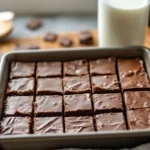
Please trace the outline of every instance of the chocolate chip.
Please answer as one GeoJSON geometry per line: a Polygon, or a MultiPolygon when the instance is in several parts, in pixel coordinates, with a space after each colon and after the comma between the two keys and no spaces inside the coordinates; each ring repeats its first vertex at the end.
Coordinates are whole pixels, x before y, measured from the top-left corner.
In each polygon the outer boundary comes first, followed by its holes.
{"type": "Polygon", "coordinates": [[[27,24],[27,28],[32,29],[30,30],[35,30],[39,28],[43,25],[42,19],[40,18],[32,18],[27,24]]]}
{"type": "Polygon", "coordinates": [[[46,33],[44,37],[44,41],[51,42],[53,42],[57,40],[57,35],[54,33],[49,32],[47,33],[46,33]]]}
{"type": "Polygon", "coordinates": [[[17,44],[16,45],[16,46],[14,50],[33,50],[40,49],[40,46],[36,44],[25,45],[17,44]]]}
{"type": "Polygon", "coordinates": [[[93,44],[93,37],[91,32],[89,31],[83,31],[79,33],[79,36],[80,44],[91,45],[93,44]]]}
{"type": "Polygon", "coordinates": [[[69,37],[63,37],[60,41],[60,45],[66,47],[71,47],[73,43],[72,39],[69,37]]]}

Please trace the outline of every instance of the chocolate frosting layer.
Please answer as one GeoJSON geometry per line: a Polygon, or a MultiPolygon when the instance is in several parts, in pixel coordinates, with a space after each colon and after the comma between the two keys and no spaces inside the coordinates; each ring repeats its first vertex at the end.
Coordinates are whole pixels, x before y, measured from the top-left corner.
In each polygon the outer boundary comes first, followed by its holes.
{"type": "Polygon", "coordinates": [[[91,116],[83,116],[79,117],[66,117],[65,120],[65,132],[68,133],[73,133],[86,132],[90,132],[94,131],[93,122],[93,120],[91,116]]]}
{"type": "Polygon", "coordinates": [[[36,74],[37,72],[37,77],[44,77],[57,76],[61,76],[62,74],[61,62],[40,62],[38,63],[37,64],[37,70],[36,74]]]}
{"type": "Polygon", "coordinates": [[[119,93],[115,93],[111,94],[93,94],[93,98],[94,106],[95,111],[117,111],[115,110],[119,111],[123,111],[122,100],[121,94],[119,93]]]}
{"type": "Polygon", "coordinates": [[[150,129],[150,108],[146,108],[148,109],[142,109],[132,110],[127,112],[128,123],[129,129],[133,130],[136,129],[150,129]]]}
{"type": "Polygon", "coordinates": [[[101,59],[103,58],[95,60],[94,61],[90,61],[90,74],[93,75],[111,75],[116,74],[116,70],[115,61],[116,59],[115,58],[101,59]]]}
{"type": "Polygon", "coordinates": [[[97,130],[99,131],[103,131],[107,130],[105,131],[109,130],[107,131],[112,130],[125,130],[126,128],[125,122],[124,120],[123,113],[108,113],[104,114],[96,115],[97,130]]]}
{"type": "Polygon", "coordinates": [[[66,94],[69,93],[82,93],[89,92],[91,91],[89,77],[87,74],[87,76],[73,77],[65,77],[63,81],[65,82],[63,82],[64,84],[64,89],[66,94]]]}
{"type": "Polygon", "coordinates": [[[71,111],[75,112],[89,110],[87,111],[92,111],[92,107],[91,102],[90,94],[79,94],[75,95],[66,95],[64,96],[65,108],[65,112],[73,112],[71,111]]]}
{"type": "Polygon", "coordinates": [[[63,92],[62,87],[62,79],[60,78],[38,78],[37,86],[37,90],[38,94],[47,93],[58,93],[62,94],[62,90],[63,92]]]}
{"type": "Polygon", "coordinates": [[[119,89],[118,80],[116,75],[108,75],[104,76],[93,76],[92,79],[92,87],[94,92],[97,92],[108,91],[106,90],[110,91],[115,90],[119,91],[119,89]]]}
{"type": "Polygon", "coordinates": [[[5,115],[31,115],[32,111],[33,97],[34,96],[10,96],[12,97],[7,97],[6,102],[5,115]]]}
{"type": "Polygon", "coordinates": [[[30,77],[34,76],[35,64],[35,63],[20,62],[13,62],[12,61],[11,66],[10,78],[19,77],[30,77]]]}
{"type": "Polygon", "coordinates": [[[41,118],[34,118],[34,133],[36,134],[40,134],[55,133],[63,133],[63,130],[62,117],[43,117],[41,118]]]}
{"type": "Polygon", "coordinates": [[[64,65],[64,74],[67,75],[84,75],[88,74],[88,64],[87,60],[76,60],[74,61],[65,62],[64,65]]]}
{"type": "Polygon", "coordinates": [[[30,130],[31,118],[27,117],[4,117],[1,124],[2,131],[1,134],[6,135],[11,135],[22,134],[26,134],[30,133],[30,130]]]}
{"type": "Polygon", "coordinates": [[[44,114],[59,113],[61,114],[62,112],[62,96],[50,95],[52,96],[37,96],[36,99],[34,107],[35,105],[35,109],[34,110],[36,115],[44,114]]]}
{"type": "Polygon", "coordinates": [[[30,77],[32,78],[23,78],[13,79],[9,81],[7,90],[7,94],[18,94],[16,95],[25,94],[33,94],[34,88],[34,78],[30,77]]]}
{"type": "Polygon", "coordinates": [[[150,91],[138,91],[136,92],[125,92],[124,94],[126,106],[128,110],[137,109],[146,108],[150,107],[150,91]]]}

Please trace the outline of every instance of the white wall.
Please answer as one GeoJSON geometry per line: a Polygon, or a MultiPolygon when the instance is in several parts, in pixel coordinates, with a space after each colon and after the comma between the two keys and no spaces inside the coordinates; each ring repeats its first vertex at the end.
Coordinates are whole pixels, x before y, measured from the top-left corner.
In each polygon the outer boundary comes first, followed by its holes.
{"type": "Polygon", "coordinates": [[[43,14],[51,14],[74,13],[96,13],[97,11],[97,0],[0,0],[0,11],[4,11],[9,10],[16,12],[18,14],[34,14],[38,13],[43,14]]]}

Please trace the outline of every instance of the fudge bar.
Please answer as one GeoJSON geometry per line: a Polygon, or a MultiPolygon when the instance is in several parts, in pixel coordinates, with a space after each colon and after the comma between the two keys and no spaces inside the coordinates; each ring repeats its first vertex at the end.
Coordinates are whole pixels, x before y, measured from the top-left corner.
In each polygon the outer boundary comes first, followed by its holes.
{"type": "Polygon", "coordinates": [[[10,135],[25,134],[29,134],[30,132],[31,122],[31,118],[29,117],[4,117],[1,123],[1,134],[6,135],[10,135]]]}
{"type": "Polygon", "coordinates": [[[55,76],[53,77],[58,77],[62,76],[62,67],[61,69],[62,65],[61,67],[61,62],[40,62],[38,63],[37,64],[37,69],[36,73],[37,77],[50,77],[55,76]]]}
{"type": "Polygon", "coordinates": [[[87,75],[88,73],[88,64],[87,60],[74,60],[76,61],[72,61],[64,62],[64,75],[67,76],[72,76],[75,75],[73,76],[80,75],[87,75]]]}
{"type": "Polygon", "coordinates": [[[115,64],[116,59],[114,58],[110,58],[106,59],[100,58],[102,59],[98,59],[96,60],[90,61],[90,72],[91,76],[94,75],[112,75],[116,74],[116,62],[115,64]]]}
{"type": "Polygon", "coordinates": [[[36,99],[34,106],[34,111],[36,116],[43,116],[47,115],[51,116],[56,115],[62,115],[62,96],[50,95],[52,96],[37,96],[36,99]]]}
{"type": "Polygon", "coordinates": [[[25,78],[11,79],[8,84],[7,90],[7,94],[10,95],[32,95],[34,92],[34,78],[32,77],[30,78],[25,78]]]}
{"type": "Polygon", "coordinates": [[[63,128],[62,117],[42,117],[40,118],[34,118],[34,133],[37,134],[41,134],[56,133],[63,133],[63,128]]]}
{"type": "Polygon", "coordinates": [[[94,119],[90,116],[81,116],[79,117],[65,117],[65,132],[68,133],[75,133],[86,132],[90,132],[94,131],[93,120],[94,119]]]}
{"type": "Polygon", "coordinates": [[[5,109],[5,115],[8,116],[24,116],[28,115],[30,116],[32,112],[33,96],[9,96],[6,98],[5,109]]]}
{"type": "Polygon", "coordinates": [[[33,77],[34,76],[35,68],[35,63],[20,62],[13,62],[12,61],[11,66],[10,78],[14,78],[25,77],[33,77]]]}
{"type": "Polygon", "coordinates": [[[126,126],[124,118],[123,113],[108,113],[104,114],[96,115],[96,121],[97,131],[107,131],[112,130],[110,131],[115,130],[126,130],[126,126]]]}
{"type": "Polygon", "coordinates": [[[65,95],[64,98],[64,104],[65,114],[68,115],[87,115],[92,113],[92,108],[90,94],[78,94],[74,95],[65,95]]]}

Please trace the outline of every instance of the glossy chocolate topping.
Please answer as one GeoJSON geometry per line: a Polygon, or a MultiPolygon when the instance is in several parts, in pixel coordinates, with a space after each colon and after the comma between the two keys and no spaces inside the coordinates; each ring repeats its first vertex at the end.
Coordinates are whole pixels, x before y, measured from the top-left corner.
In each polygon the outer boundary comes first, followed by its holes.
{"type": "Polygon", "coordinates": [[[40,118],[34,118],[34,133],[39,134],[54,133],[63,133],[62,117],[42,117],[40,118]]]}
{"type": "Polygon", "coordinates": [[[79,93],[90,92],[91,89],[90,88],[89,76],[87,75],[88,76],[73,77],[65,77],[64,80],[64,87],[65,93],[79,93]]]}
{"type": "Polygon", "coordinates": [[[105,76],[93,76],[92,79],[92,85],[94,92],[99,91],[99,92],[103,91],[107,90],[105,91],[110,90],[119,90],[119,87],[117,77],[116,75],[107,75],[105,76]]]}
{"type": "Polygon", "coordinates": [[[93,94],[93,98],[94,106],[95,111],[115,111],[113,110],[123,111],[122,102],[122,98],[120,93],[114,93],[112,94],[93,94]]]}
{"type": "Polygon", "coordinates": [[[7,97],[6,102],[5,116],[6,115],[31,115],[32,111],[33,96],[9,96],[11,97],[7,97]]]}
{"type": "Polygon", "coordinates": [[[19,77],[30,77],[34,75],[35,65],[35,63],[31,63],[21,62],[13,62],[12,61],[11,66],[10,78],[19,77]]]}
{"type": "Polygon", "coordinates": [[[28,117],[4,117],[1,124],[2,131],[1,134],[8,135],[13,134],[11,135],[22,134],[26,134],[30,133],[30,129],[31,119],[28,117]]]}
{"type": "Polygon", "coordinates": [[[91,116],[82,116],[80,117],[65,117],[65,132],[68,133],[73,133],[86,132],[90,132],[94,131],[93,122],[93,120],[91,116]]]}
{"type": "Polygon", "coordinates": [[[79,36],[80,44],[84,44],[89,45],[93,44],[94,40],[93,39],[92,33],[89,31],[83,31],[81,32],[80,32],[79,36]]]}
{"type": "Polygon", "coordinates": [[[104,114],[96,115],[97,130],[100,131],[109,130],[107,131],[112,130],[125,130],[126,128],[125,122],[124,120],[123,113],[108,113],[104,114]]]}
{"type": "Polygon", "coordinates": [[[42,77],[57,76],[61,76],[62,74],[61,62],[39,62],[41,63],[37,63],[37,77],[42,77]]]}
{"type": "Polygon", "coordinates": [[[66,95],[64,96],[65,108],[65,112],[75,111],[79,111],[83,110],[81,111],[87,110],[91,111],[92,110],[91,101],[90,94],[78,94],[74,95],[66,95]]]}
{"type": "Polygon", "coordinates": [[[139,91],[135,92],[125,92],[124,94],[126,106],[128,110],[137,109],[143,108],[147,108],[150,107],[150,91],[139,91]]]}
{"type": "Polygon", "coordinates": [[[44,37],[44,41],[49,42],[55,42],[57,39],[57,34],[51,32],[47,32],[49,33],[46,33],[44,37]]]}
{"type": "Polygon", "coordinates": [[[146,109],[142,109],[132,110],[127,112],[128,123],[129,129],[133,130],[136,129],[150,129],[150,109],[148,108],[146,109]]]}
{"type": "Polygon", "coordinates": [[[36,115],[40,114],[44,114],[47,113],[45,114],[52,113],[62,113],[62,96],[50,95],[52,96],[37,96],[36,98],[35,107],[34,111],[35,109],[35,113],[36,115]]]}
{"type": "Polygon", "coordinates": [[[8,83],[7,94],[14,94],[12,93],[19,94],[33,94],[34,86],[34,78],[30,77],[32,78],[21,78],[9,80],[11,81],[8,83]]]}
{"type": "Polygon", "coordinates": [[[60,78],[39,78],[37,84],[37,90],[38,94],[43,93],[43,92],[46,93],[60,93],[61,95],[62,91],[62,79],[60,78]]]}
{"type": "Polygon", "coordinates": [[[113,58],[109,58],[107,59],[99,59],[92,61],[90,61],[90,71],[91,75],[111,75],[116,74],[115,60],[117,59],[113,58]]]}
{"type": "Polygon", "coordinates": [[[141,72],[145,72],[143,71],[145,70],[143,65],[143,61],[139,59],[119,59],[118,62],[118,67],[120,76],[122,76],[134,74],[141,72]]]}
{"type": "Polygon", "coordinates": [[[121,79],[121,83],[123,90],[132,89],[148,88],[150,88],[150,84],[146,73],[143,72],[143,73],[134,74],[130,76],[122,76],[121,79]]]}
{"type": "Polygon", "coordinates": [[[67,75],[84,75],[88,74],[88,62],[85,60],[76,60],[74,61],[65,62],[64,65],[64,74],[67,75]]]}

